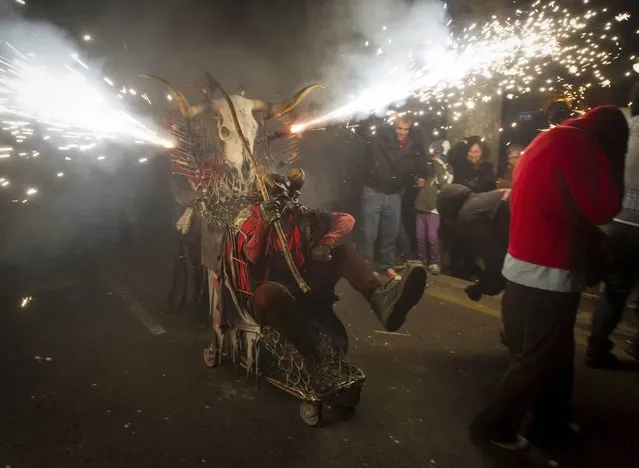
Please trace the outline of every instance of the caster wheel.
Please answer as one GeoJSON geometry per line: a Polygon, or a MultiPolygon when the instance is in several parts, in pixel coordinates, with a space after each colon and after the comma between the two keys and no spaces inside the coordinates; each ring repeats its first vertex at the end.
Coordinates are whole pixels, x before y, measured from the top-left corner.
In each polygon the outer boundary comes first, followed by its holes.
{"type": "Polygon", "coordinates": [[[203,350],[203,358],[205,363],[208,368],[213,368],[218,366],[218,355],[217,351],[214,346],[215,345],[211,345],[203,350]]]}
{"type": "Polygon", "coordinates": [[[300,405],[300,417],[307,425],[311,426],[315,426],[320,423],[321,417],[321,405],[312,404],[312,403],[305,402],[300,405]]]}
{"type": "Polygon", "coordinates": [[[361,388],[353,388],[342,393],[338,395],[337,404],[343,408],[349,409],[353,409],[357,407],[360,402],[361,396],[361,388]]]}

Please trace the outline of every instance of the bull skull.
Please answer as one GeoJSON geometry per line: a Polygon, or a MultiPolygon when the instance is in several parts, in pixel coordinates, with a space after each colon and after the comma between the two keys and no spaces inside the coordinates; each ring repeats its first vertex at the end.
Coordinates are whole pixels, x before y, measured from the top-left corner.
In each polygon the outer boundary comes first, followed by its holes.
{"type": "MultiPolygon", "coordinates": [[[[281,103],[272,103],[256,99],[246,98],[243,88],[239,88],[230,98],[236,113],[240,129],[247,141],[252,153],[258,129],[258,124],[253,114],[255,112],[264,112],[266,118],[279,117],[289,112],[299,105],[312,90],[324,87],[316,84],[305,87],[294,95],[288,100],[281,103]]],[[[243,186],[247,186],[253,182],[254,174],[245,148],[233,122],[230,108],[226,99],[213,99],[212,96],[215,89],[209,89],[210,108],[218,116],[218,133],[220,140],[224,143],[223,157],[227,165],[234,169],[243,186]]],[[[165,80],[153,75],[142,75],[145,77],[157,79],[166,85],[181,114],[185,118],[192,118],[202,113],[207,108],[203,105],[190,105],[184,95],[175,89],[165,80]]],[[[208,72],[209,88],[214,80],[208,72]]]]}

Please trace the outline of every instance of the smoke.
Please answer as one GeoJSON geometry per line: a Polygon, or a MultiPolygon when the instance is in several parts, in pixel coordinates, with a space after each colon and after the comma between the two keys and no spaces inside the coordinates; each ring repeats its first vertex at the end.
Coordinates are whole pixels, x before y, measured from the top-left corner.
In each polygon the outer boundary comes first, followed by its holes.
{"type": "MultiPolygon", "coordinates": [[[[326,20],[321,24],[327,26],[326,37],[326,51],[318,65],[322,82],[328,85],[328,95],[325,102],[329,111],[368,90],[378,89],[382,86],[399,89],[404,88],[410,65],[422,60],[416,53],[428,46],[446,47],[450,34],[446,9],[443,3],[437,0],[394,1],[390,0],[354,0],[350,2],[336,1],[325,7],[326,20]]],[[[380,112],[385,111],[386,103],[374,110],[380,112]]]]}

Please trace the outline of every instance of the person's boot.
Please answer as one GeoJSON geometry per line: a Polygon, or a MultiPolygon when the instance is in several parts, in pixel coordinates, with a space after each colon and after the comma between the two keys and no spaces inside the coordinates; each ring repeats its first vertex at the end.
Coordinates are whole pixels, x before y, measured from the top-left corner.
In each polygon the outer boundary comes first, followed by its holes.
{"type": "Polygon", "coordinates": [[[422,267],[417,266],[407,268],[400,280],[389,282],[385,285],[375,289],[369,300],[373,310],[385,329],[392,332],[396,331],[403,325],[408,311],[417,304],[423,295],[426,285],[427,275],[426,270],[422,267]]]}
{"type": "Polygon", "coordinates": [[[474,301],[478,301],[482,298],[482,294],[480,286],[478,282],[476,282],[468,286],[464,290],[470,300],[474,301]]]}

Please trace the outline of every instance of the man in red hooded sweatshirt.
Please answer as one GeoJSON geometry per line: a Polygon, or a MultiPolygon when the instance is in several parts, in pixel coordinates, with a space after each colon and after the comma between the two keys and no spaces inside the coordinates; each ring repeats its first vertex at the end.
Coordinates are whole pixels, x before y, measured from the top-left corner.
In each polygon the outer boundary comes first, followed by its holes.
{"type": "Polygon", "coordinates": [[[627,148],[629,129],[623,113],[615,106],[602,106],[540,134],[529,145],[515,171],[511,197],[511,219],[508,251],[502,271],[507,283],[502,304],[502,316],[505,336],[512,362],[496,391],[492,401],[471,423],[471,433],[476,437],[513,450],[526,448],[529,442],[517,432],[527,412],[532,411],[532,419],[527,437],[538,446],[549,448],[568,441],[575,431],[570,422],[570,405],[573,382],[574,338],[573,332],[582,287],[588,283],[597,282],[605,264],[603,237],[597,226],[609,222],[620,211],[623,189],[624,158],[627,148]]]}

